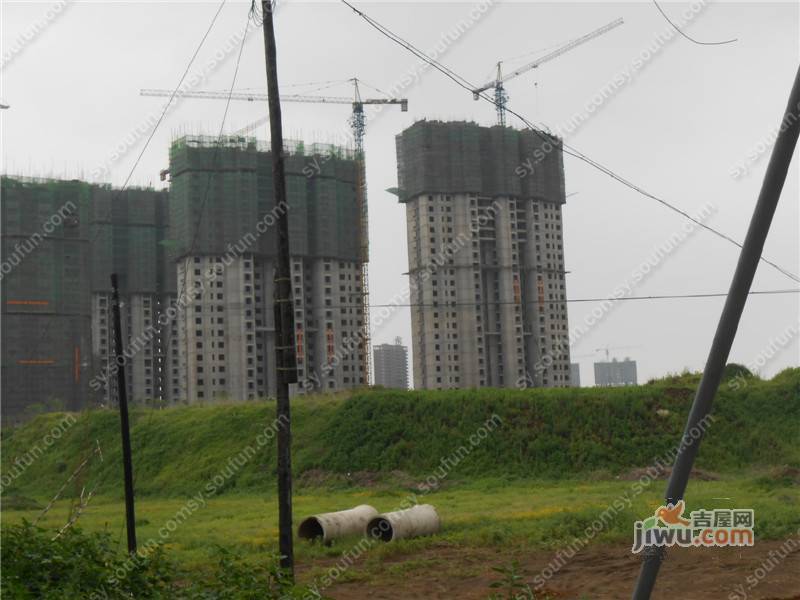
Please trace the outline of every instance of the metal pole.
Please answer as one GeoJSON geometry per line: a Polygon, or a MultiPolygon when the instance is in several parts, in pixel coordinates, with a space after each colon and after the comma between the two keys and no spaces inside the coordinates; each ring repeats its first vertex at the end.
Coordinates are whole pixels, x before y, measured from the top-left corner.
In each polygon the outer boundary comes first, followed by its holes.
{"type": "Polygon", "coordinates": [[[116,274],[111,274],[112,294],[112,308],[114,327],[115,356],[117,369],[117,392],[120,417],[124,475],[127,545],[129,554],[135,554],[137,549],[135,522],[132,458],[130,436],[126,385],[123,350],[118,279],[116,274]]]}
{"type": "Polygon", "coordinates": [[[279,509],[279,549],[281,556],[281,565],[293,578],[294,572],[292,521],[291,425],[289,394],[289,384],[297,381],[294,342],[294,319],[290,275],[290,258],[288,212],[284,164],[281,113],[276,62],[276,48],[273,23],[273,3],[268,0],[262,0],[263,25],[265,42],[266,64],[275,204],[278,209],[277,230],[277,256],[274,280],[274,309],[276,336],[275,352],[277,391],[276,414],[278,427],[277,438],[278,501],[279,509]]]}
{"type": "MultiPolygon", "coordinates": [[[[785,180],[800,131],[800,69],[798,69],[783,119],[781,130],[776,140],[758,199],[742,249],[702,377],[690,413],[666,492],[666,502],[674,504],[683,498],[694,460],[697,454],[703,433],[701,424],[710,413],[714,397],[718,389],[721,379],[772,220],[785,180]]],[[[665,551],[661,548],[645,554],[632,600],[648,600],[651,595],[665,551]]]]}

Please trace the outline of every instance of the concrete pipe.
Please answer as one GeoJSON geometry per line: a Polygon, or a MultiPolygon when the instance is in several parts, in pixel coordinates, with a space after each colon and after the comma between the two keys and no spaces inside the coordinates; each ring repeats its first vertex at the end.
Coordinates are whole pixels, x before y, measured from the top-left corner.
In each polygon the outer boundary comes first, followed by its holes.
{"type": "Polygon", "coordinates": [[[434,506],[427,504],[413,506],[408,509],[381,514],[371,519],[367,526],[367,536],[386,542],[394,540],[434,534],[440,530],[441,524],[439,516],[434,506]]]}
{"type": "Polygon", "coordinates": [[[378,515],[378,511],[370,505],[360,505],[348,510],[313,515],[303,520],[298,527],[298,536],[302,539],[312,540],[321,539],[324,543],[328,543],[335,539],[339,539],[349,535],[362,535],[368,521],[378,515]]]}

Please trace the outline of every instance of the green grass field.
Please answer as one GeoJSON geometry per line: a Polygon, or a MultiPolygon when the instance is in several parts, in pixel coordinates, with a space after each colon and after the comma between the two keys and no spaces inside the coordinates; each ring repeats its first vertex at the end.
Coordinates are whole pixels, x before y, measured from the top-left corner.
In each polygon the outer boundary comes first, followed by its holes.
{"type": "MultiPolygon", "coordinates": [[[[341,477],[348,473],[369,472],[381,477],[398,470],[422,480],[466,447],[451,478],[466,481],[495,478],[526,479],[576,477],[602,470],[613,476],[637,467],[645,467],[677,446],[697,383],[690,378],[674,378],[647,385],[619,388],[506,390],[494,389],[415,392],[372,390],[351,395],[303,397],[293,400],[293,468],[297,477],[320,471],[341,477]],[[470,438],[496,419],[489,433],[472,447],[470,438]]],[[[244,465],[224,481],[217,493],[262,491],[275,487],[275,439],[259,445],[259,435],[274,433],[275,404],[270,400],[235,404],[133,410],[131,433],[138,495],[165,497],[193,494],[226,469],[226,464],[250,446],[253,451],[244,465]]],[[[724,473],[778,465],[800,466],[797,424],[800,420],[800,369],[789,369],[767,382],[753,378],[740,382],[730,379],[723,383],[697,463],[697,467],[724,473]]],[[[3,479],[3,494],[50,496],[99,443],[104,461],[93,460],[87,475],[105,496],[122,489],[118,414],[110,409],[78,414],[51,447],[42,448],[43,442],[65,417],[58,414],[41,415],[22,428],[2,431],[2,468],[4,476],[17,473],[9,482],[3,479]],[[32,461],[24,460],[37,447],[43,450],[32,461]],[[31,464],[15,471],[21,460],[31,464]]]]}
{"type": "MultiPolygon", "coordinates": [[[[407,555],[429,546],[551,548],[583,535],[586,527],[617,499],[626,505],[600,534],[590,540],[592,544],[626,541],[632,538],[632,522],[647,516],[660,504],[665,482],[656,480],[635,498],[632,481],[518,481],[486,480],[458,485],[444,484],[440,490],[417,496],[419,501],[434,504],[442,517],[443,529],[441,535],[371,547],[363,567],[351,569],[347,577],[371,577],[380,574],[384,558],[407,555]]],[[[185,499],[144,497],[137,500],[137,532],[142,546],[150,538],[165,542],[173,558],[189,568],[205,568],[212,559],[215,544],[237,549],[256,561],[265,559],[277,545],[277,506],[273,493],[257,494],[226,494],[212,499],[189,515],[165,540],[157,532],[185,506],[185,499]]],[[[757,539],[781,539],[800,528],[800,516],[795,509],[800,502],[800,489],[789,480],[768,476],[691,482],[686,509],[754,507],[757,539]]],[[[368,503],[383,511],[398,509],[411,492],[399,486],[395,490],[387,482],[374,489],[303,489],[296,492],[294,507],[297,523],[303,516],[368,503]]],[[[100,497],[94,498],[78,523],[84,531],[110,531],[124,548],[124,505],[118,498],[100,497]]],[[[357,540],[339,540],[329,547],[298,541],[297,554],[300,564],[315,565],[348,550],[357,540]]],[[[57,503],[40,522],[41,527],[56,529],[67,521],[71,503],[65,501],[57,503]]],[[[36,519],[41,510],[3,510],[4,523],[36,519]]]]}
{"type": "MultiPolygon", "coordinates": [[[[447,573],[457,580],[469,562],[495,560],[501,565],[517,552],[549,552],[569,541],[585,539],[587,547],[622,546],[632,541],[633,521],[647,517],[660,505],[666,482],[658,479],[640,488],[641,472],[676,447],[697,379],[689,375],[624,389],[417,392],[365,391],[349,396],[304,397],[293,402],[294,519],[367,503],[384,512],[423,502],[435,505],[444,525],[437,536],[370,546],[362,558],[342,574],[337,583],[402,581],[412,571],[419,580],[447,573]],[[587,526],[613,507],[598,534],[586,537],[587,526]]],[[[257,441],[275,416],[273,401],[133,411],[132,419],[137,525],[140,548],[150,540],[164,543],[171,561],[201,576],[212,571],[218,545],[241,553],[251,562],[264,564],[277,549],[274,440],[257,441]]],[[[784,540],[800,529],[798,474],[800,466],[800,369],[792,369],[767,382],[752,377],[724,382],[697,462],[706,480],[692,479],[687,494],[687,512],[699,508],[754,508],[756,540],[784,540]]],[[[97,491],[76,524],[86,532],[108,532],[121,553],[125,546],[118,414],[105,410],[76,415],[50,445],[43,442],[63,421],[64,415],[42,415],[20,429],[2,432],[3,525],[36,520],[42,508],[82,462],[99,446],[104,458],[95,455],[38,524],[51,531],[67,523],[81,489],[97,491]]],[[[297,541],[296,553],[301,583],[317,579],[359,541],[357,537],[325,546],[297,541]]]]}

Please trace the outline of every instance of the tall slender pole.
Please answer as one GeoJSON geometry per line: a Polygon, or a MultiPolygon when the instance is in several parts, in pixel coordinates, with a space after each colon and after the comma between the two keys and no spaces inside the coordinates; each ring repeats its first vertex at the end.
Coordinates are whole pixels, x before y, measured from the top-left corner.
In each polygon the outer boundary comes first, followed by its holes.
{"type": "Polygon", "coordinates": [[[124,477],[127,542],[128,551],[131,555],[136,553],[137,549],[135,522],[132,459],[130,436],[127,397],[127,390],[125,374],[121,324],[119,291],[117,274],[111,274],[112,294],[112,308],[114,328],[115,357],[117,368],[117,391],[121,428],[124,477]]]}
{"type": "MultiPolygon", "coordinates": [[[[722,376],[771,223],[800,133],[800,69],[798,69],[783,119],[781,130],[776,140],[758,199],[742,249],[702,377],[691,410],[666,491],[666,502],[674,504],[683,498],[692,466],[702,439],[702,429],[700,425],[710,413],[714,397],[718,389],[722,376]],[[691,434],[700,431],[700,436],[691,434]]],[[[659,569],[665,553],[663,547],[645,554],[632,600],[648,600],[654,588],[659,569]]]]}
{"type": "Polygon", "coordinates": [[[276,61],[276,48],[273,23],[273,3],[268,0],[262,0],[263,25],[265,45],[273,175],[275,204],[279,209],[277,223],[277,256],[274,280],[274,309],[276,336],[275,352],[277,391],[276,414],[278,426],[277,441],[278,496],[279,514],[279,549],[281,556],[281,565],[293,578],[294,568],[292,525],[291,421],[289,394],[289,384],[297,381],[294,341],[294,317],[291,291],[288,210],[284,164],[281,113],[276,61]]]}

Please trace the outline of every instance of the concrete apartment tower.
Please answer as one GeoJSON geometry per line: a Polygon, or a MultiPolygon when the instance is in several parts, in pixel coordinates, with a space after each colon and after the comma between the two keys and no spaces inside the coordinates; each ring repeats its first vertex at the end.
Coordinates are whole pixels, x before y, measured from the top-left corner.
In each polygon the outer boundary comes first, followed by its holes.
{"type": "MultiPolygon", "coordinates": [[[[174,141],[170,153],[170,224],[173,232],[178,294],[179,400],[190,402],[226,399],[244,400],[275,395],[273,287],[277,217],[286,207],[276,206],[273,195],[271,157],[267,149],[251,138],[227,138],[185,137],[174,141]]],[[[290,236],[291,272],[299,382],[293,392],[338,390],[364,385],[365,326],[361,301],[360,216],[356,202],[356,164],[349,152],[334,146],[287,144],[286,167],[290,236]]]]}
{"type": "Polygon", "coordinates": [[[374,346],[374,384],[380,386],[398,389],[408,389],[408,348],[402,344],[402,339],[397,337],[394,344],[383,344],[374,346]]]}
{"type": "Polygon", "coordinates": [[[419,121],[397,136],[399,201],[406,204],[411,303],[414,387],[426,389],[481,387],[569,387],[570,371],[561,207],[565,203],[563,161],[560,140],[543,132],[519,131],[506,127],[484,127],[468,122],[419,121]]]}

